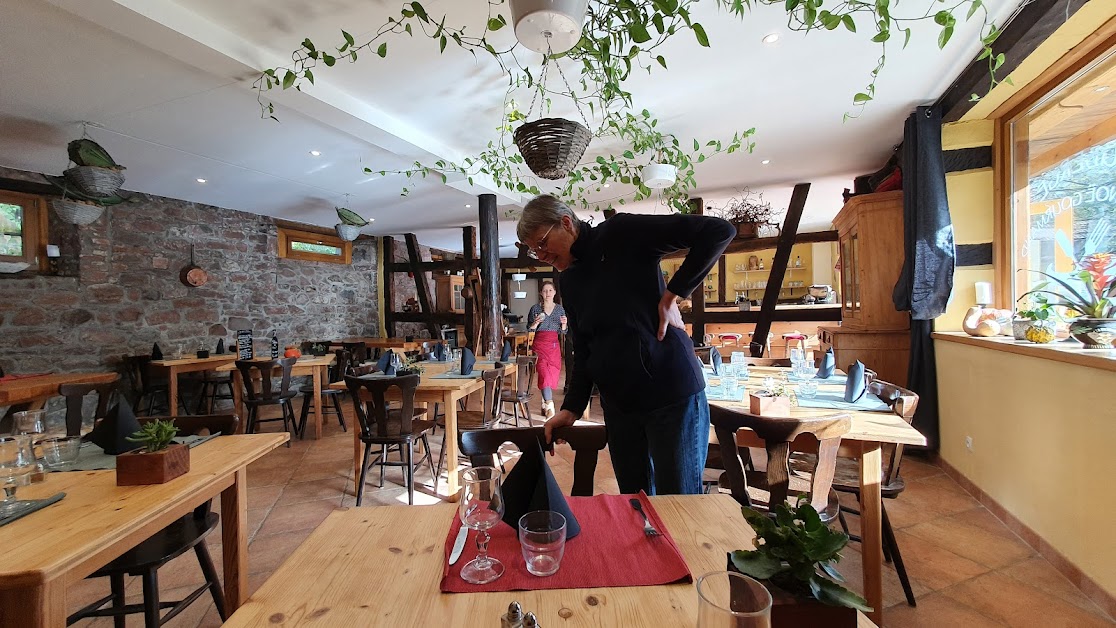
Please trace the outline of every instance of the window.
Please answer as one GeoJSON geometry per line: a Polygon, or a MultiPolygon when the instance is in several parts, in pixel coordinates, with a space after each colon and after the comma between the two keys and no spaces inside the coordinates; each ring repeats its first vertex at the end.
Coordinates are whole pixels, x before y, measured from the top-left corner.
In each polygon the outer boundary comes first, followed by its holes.
{"type": "Polygon", "coordinates": [[[1116,253],[1116,48],[1102,54],[1070,78],[1047,93],[1017,117],[1009,121],[1011,168],[1011,241],[1014,275],[1011,279],[1014,300],[1047,279],[1038,270],[1066,280],[1082,258],[1095,253],[1116,253]]]}
{"type": "Polygon", "coordinates": [[[40,261],[45,262],[46,228],[45,208],[42,199],[36,196],[12,192],[0,191],[0,264],[27,263],[30,267],[39,268],[40,261]]]}
{"type": "Polygon", "coordinates": [[[278,231],[279,243],[279,256],[283,258],[350,265],[351,259],[352,243],[342,240],[335,235],[324,234],[279,227],[278,231]]]}

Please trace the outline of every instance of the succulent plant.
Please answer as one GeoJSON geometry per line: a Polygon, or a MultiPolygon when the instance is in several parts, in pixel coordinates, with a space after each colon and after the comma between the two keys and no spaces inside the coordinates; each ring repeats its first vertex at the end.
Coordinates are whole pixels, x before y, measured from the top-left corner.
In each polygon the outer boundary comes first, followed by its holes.
{"type": "Polygon", "coordinates": [[[143,424],[140,430],[136,431],[133,435],[125,438],[130,442],[143,443],[146,453],[152,453],[166,449],[178,432],[178,427],[171,421],[155,420],[143,424]]]}

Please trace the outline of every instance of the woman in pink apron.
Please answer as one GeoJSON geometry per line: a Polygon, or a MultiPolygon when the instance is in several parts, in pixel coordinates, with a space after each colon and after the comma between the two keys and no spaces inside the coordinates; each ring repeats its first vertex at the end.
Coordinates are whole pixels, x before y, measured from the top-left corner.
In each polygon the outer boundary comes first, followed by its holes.
{"type": "Polygon", "coordinates": [[[567,317],[562,305],[554,302],[556,291],[552,282],[547,281],[542,284],[540,292],[541,302],[531,307],[528,316],[528,330],[535,332],[532,348],[537,357],[538,386],[542,394],[542,412],[548,419],[554,416],[553,389],[557,387],[562,364],[562,358],[559,340],[559,333],[565,333],[567,328],[567,317]]]}

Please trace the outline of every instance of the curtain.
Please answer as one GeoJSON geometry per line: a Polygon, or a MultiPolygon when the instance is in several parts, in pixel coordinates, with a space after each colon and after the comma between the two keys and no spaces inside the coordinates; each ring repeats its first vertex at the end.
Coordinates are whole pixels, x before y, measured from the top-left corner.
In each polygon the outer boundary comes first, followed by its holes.
{"type": "Polygon", "coordinates": [[[941,139],[941,112],[934,107],[918,107],[905,123],[901,160],[904,194],[904,231],[905,259],[901,274],[893,292],[893,301],[897,310],[911,312],[911,353],[908,372],[908,387],[920,397],[913,424],[927,439],[929,449],[938,449],[938,405],[935,356],[931,333],[933,320],[944,312],[952,289],[956,256],[953,229],[948,207],[941,139]]]}

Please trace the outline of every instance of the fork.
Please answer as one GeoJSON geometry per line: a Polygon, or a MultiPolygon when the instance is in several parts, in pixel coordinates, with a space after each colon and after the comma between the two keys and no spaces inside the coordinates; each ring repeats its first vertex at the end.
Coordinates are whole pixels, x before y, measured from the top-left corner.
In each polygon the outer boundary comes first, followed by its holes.
{"type": "Polygon", "coordinates": [[[642,515],[644,522],[644,526],[643,531],[646,536],[651,537],[661,536],[661,534],[656,528],[652,526],[646,514],[643,509],[640,501],[636,498],[633,498],[628,501],[634,509],[642,515]]]}

